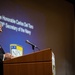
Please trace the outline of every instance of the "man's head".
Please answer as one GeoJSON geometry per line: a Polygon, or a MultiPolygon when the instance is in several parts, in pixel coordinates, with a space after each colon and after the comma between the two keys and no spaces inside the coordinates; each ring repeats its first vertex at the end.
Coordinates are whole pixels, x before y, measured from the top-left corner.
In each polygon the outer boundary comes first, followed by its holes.
{"type": "Polygon", "coordinates": [[[2,24],[0,22],[0,32],[2,32],[2,24]]]}

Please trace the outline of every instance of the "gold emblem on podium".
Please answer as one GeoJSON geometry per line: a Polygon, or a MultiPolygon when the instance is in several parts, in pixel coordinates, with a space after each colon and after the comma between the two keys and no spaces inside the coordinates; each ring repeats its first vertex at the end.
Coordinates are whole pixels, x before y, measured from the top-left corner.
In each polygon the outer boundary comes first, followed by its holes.
{"type": "Polygon", "coordinates": [[[24,55],[23,54],[23,47],[19,45],[15,44],[10,44],[10,53],[14,56],[16,57],[24,55]]]}

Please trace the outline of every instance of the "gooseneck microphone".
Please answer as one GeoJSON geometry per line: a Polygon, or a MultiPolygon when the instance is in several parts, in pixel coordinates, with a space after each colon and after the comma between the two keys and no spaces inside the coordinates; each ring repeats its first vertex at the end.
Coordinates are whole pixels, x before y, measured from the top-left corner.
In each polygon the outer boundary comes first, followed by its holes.
{"type": "Polygon", "coordinates": [[[35,49],[33,48],[38,48],[36,49],[41,50],[39,48],[28,40],[26,40],[26,44],[27,43],[31,45],[33,50],[35,49]]]}

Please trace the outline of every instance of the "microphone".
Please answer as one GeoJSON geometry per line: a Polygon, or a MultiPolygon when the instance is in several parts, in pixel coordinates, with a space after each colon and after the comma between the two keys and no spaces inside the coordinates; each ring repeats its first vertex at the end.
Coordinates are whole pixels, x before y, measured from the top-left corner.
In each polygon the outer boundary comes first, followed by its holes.
{"type": "Polygon", "coordinates": [[[26,44],[27,43],[31,45],[33,50],[34,50],[34,47],[38,49],[39,51],[40,49],[39,48],[28,40],[26,40],[26,44]]]}
{"type": "Polygon", "coordinates": [[[27,43],[35,47],[37,46],[33,44],[28,40],[26,40],[26,44],[27,43]]]}

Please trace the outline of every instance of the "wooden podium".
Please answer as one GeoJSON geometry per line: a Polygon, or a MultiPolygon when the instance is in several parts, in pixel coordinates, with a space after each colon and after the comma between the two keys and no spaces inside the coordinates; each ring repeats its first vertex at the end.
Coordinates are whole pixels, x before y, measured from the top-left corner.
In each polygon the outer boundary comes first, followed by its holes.
{"type": "Polygon", "coordinates": [[[41,50],[37,52],[29,54],[15,58],[14,59],[6,60],[3,62],[3,71],[4,75],[54,75],[52,71],[52,51],[49,47],[48,49],[41,50]]]}

